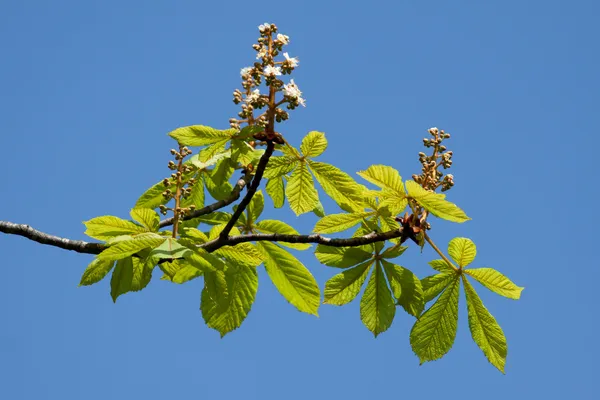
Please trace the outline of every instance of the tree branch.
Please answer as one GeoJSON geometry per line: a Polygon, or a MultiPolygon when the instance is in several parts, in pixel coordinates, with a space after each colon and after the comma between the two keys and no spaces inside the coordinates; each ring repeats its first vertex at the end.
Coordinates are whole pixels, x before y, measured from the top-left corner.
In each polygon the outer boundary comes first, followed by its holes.
{"type": "Polygon", "coordinates": [[[303,235],[281,234],[255,234],[232,236],[227,237],[226,239],[218,238],[198,246],[209,252],[214,251],[224,246],[233,246],[237,244],[246,242],[263,241],[297,243],[315,243],[335,247],[354,247],[401,237],[402,233],[402,228],[381,233],[377,232],[373,232],[363,236],[348,238],[330,238],[322,236],[319,234],[303,235]]]}
{"type": "MultiPolygon", "coordinates": [[[[227,206],[239,199],[241,191],[248,183],[251,177],[250,173],[246,173],[242,178],[240,178],[234,187],[229,197],[202,208],[194,211],[184,217],[183,220],[189,220],[201,216],[209,214],[217,210],[227,206]]],[[[173,217],[162,220],[159,224],[159,228],[163,228],[167,226],[173,225],[174,221],[174,217],[173,217]]]]}
{"type": "Polygon", "coordinates": [[[81,240],[73,240],[52,235],[39,231],[26,224],[17,224],[5,221],[0,221],[0,232],[22,236],[36,242],[80,253],[93,254],[98,254],[106,248],[106,246],[100,243],[80,241],[81,240]]]}
{"type": "Polygon", "coordinates": [[[266,149],[261,157],[255,172],[254,177],[249,187],[245,196],[238,206],[233,215],[224,228],[220,233],[219,240],[226,240],[231,230],[234,226],[240,216],[244,211],[250,202],[260,184],[264,172],[271,156],[274,150],[275,145],[272,140],[268,140],[266,149]]]}

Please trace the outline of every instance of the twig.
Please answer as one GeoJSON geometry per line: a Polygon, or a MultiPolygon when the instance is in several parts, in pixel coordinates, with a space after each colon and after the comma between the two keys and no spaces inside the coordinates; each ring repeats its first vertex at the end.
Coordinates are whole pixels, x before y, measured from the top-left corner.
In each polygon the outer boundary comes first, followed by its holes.
{"type": "Polygon", "coordinates": [[[435,244],[430,238],[425,231],[423,231],[425,240],[429,243],[436,252],[441,256],[443,260],[447,262],[449,266],[450,266],[455,270],[459,270],[444,254],[435,244]]]}
{"type": "Polygon", "coordinates": [[[220,232],[219,240],[223,241],[227,239],[230,232],[240,216],[242,214],[254,195],[262,179],[263,174],[270,158],[274,150],[274,143],[272,140],[268,140],[266,149],[261,157],[255,172],[254,177],[249,187],[245,196],[240,203],[231,218],[226,225],[224,229],[220,232]]]}
{"type": "Polygon", "coordinates": [[[106,248],[104,244],[93,242],[88,242],[77,240],[73,240],[52,235],[39,231],[26,224],[17,224],[6,221],[0,221],[0,232],[22,236],[36,242],[69,250],[81,253],[92,254],[98,254],[106,248]]]}

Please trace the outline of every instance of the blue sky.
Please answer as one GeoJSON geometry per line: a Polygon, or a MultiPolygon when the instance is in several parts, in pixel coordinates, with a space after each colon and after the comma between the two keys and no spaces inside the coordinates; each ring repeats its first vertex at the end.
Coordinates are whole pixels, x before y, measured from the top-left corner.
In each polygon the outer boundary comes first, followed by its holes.
{"type": "MultiPolygon", "coordinates": [[[[92,287],[77,287],[82,272],[92,257],[36,244],[18,236],[0,236],[3,271],[0,281],[0,399],[225,398],[278,399],[443,396],[454,393],[462,398],[592,398],[599,354],[598,343],[596,228],[598,223],[595,145],[599,89],[596,17],[600,6],[591,1],[284,2],[112,1],[3,1],[0,14],[0,151],[3,161],[0,218],[66,237],[84,239],[82,221],[107,213],[125,217],[140,193],[164,176],[172,142],[165,134],[179,126],[201,124],[222,127],[238,112],[230,96],[239,83],[239,69],[253,61],[252,45],[260,22],[273,22],[292,39],[288,51],[301,59],[295,77],[309,105],[293,114],[281,130],[294,145],[310,130],[326,131],[330,147],[320,158],[351,173],[379,163],[393,166],[407,178],[421,168],[416,157],[427,128],[435,125],[453,134],[455,188],[448,195],[474,219],[461,225],[436,221],[432,236],[443,247],[454,235],[473,238],[479,250],[474,266],[495,267],[526,289],[520,301],[508,300],[476,287],[508,337],[509,353],[505,377],[491,366],[470,338],[463,296],[456,344],[444,359],[419,366],[407,339],[413,319],[399,311],[390,330],[374,339],[360,322],[358,300],[344,307],[321,306],[320,319],[299,313],[283,299],[261,271],[258,298],[242,328],[225,337],[205,327],[198,309],[201,280],[178,286],[154,279],[145,291],[110,300],[108,279],[92,287]]],[[[421,277],[432,273],[426,263],[435,255],[411,248],[401,262],[421,277]]],[[[288,210],[265,214],[281,218],[307,234],[317,219],[309,215],[297,218],[288,210]]],[[[322,284],[337,272],[320,265],[309,251],[299,256],[322,284]]],[[[325,202],[327,212],[337,212],[333,204],[325,202]]]]}

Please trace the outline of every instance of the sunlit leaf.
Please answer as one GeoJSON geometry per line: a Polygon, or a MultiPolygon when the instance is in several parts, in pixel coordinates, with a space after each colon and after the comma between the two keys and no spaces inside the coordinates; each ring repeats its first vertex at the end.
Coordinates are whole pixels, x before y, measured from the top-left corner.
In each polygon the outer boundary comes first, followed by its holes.
{"type": "Polygon", "coordinates": [[[262,213],[264,208],[264,198],[261,190],[258,190],[252,198],[247,208],[249,216],[251,223],[257,221],[259,217],[262,213]]]}
{"type": "Polygon", "coordinates": [[[365,325],[375,336],[387,330],[392,324],[395,314],[395,302],[388,287],[383,270],[380,264],[376,263],[364,293],[361,299],[360,307],[361,319],[365,325]]]}
{"type": "Polygon", "coordinates": [[[130,214],[132,218],[143,226],[148,230],[154,232],[158,231],[160,219],[159,215],[152,209],[146,208],[135,208],[130,210],[130,214]]]}
{"type": "Polygon", "coordinates": [[[318,245],[315,251],[316,258],[324,265],[340,268],[347,268],[353,265],[360,263],[373,257],[372,253],[359,248],[337,247],[318,245]]]}
{"type": "MultiPolygon", "coordinates": [[[[299,235],[298,231],[293,228],[285,223],[281,221],[275,220],[263,220],[256,223],[255,229],[261,233],[275,233],[282,234],[299,235]]],[[[305,250],[311,247],[311,244],[305,243],[300,243],[278,242],[280,245],[299,250],[305,250]]]]}
{"type": "Polygon", "coordinates": [[[421,282],[423,293],[425,303],[429,302],[442,292],[446,286],[448,286],[455,278],[457,274],[453,272],[446,272],[426,277],[422,279],[421,282]]]}
{"type": "Polygon", "coordinates": [[[168,134],[181,145],[188,146],[202,146],[212,144],[226,139],[230,139],[232,135],[236,132],[234,129],[218,130],[207,126],[199,125],[192,126],[182,127],[176,129],[168,134]]]}
{"type": "Polygon", "coordinates": [[[432,214],[440,218],[455,222],[461,223],[470,220],[470,218],[459,207],[445,199],[445,195],[426,190],[415,182],[410,180],[406,182],[406,187],[411,197],[432,214]]]}
{"type": "Polygon", "coordinates": [[[128,240],[124,240],[112,245],[100,253],[97,257],[101,260],[116,260],[125,258],[147,248],[153,248],[158,246],[165,241],[165,238],[155,233],[143,233],[135,236],[128,240]]]}
{"type": "Polygon", "coordinates": [[[269,179],[266,185],[266,192],[271,198],[274,204],[274,208],[279,208],[283,207],[285,200],[285,191],[284,186],[283,177],[278,177],[276,178],[269,179]]]}
{"type": "Polygon", "coordinates": [[[383,266],[391,286],[394,295],[398,300],[398,304],[402,306],[406,312],[418,318],[424,307],[424,302],[423,291],[420,279],[409,270],[400,266],[381,260],[383,266]]]}
{"type": "Polygon", "coordinates": [[[471,240],[467,238],[458,237],[453,239],[449,242],[448,249],[448,253],[453,260],[461,267],[464,267],[470,264],[474,259],[476,255],[476,248],[475,244],[471,240]]]}
{"type": "Polygon", "coordinates": [[[451,348],[455,339],[458,319],[459,282],[458,275],[454,275],[454,279],[445,290],[436,302],[424,313],[418,318],[411,331],[410,338],[412,349],[419,358],[421,363],[438,359],[447,353],[451,348]]]}
{"type": "Polygon", "coordinates": [[[374,212],[363,212],[361,213],[354,213],[350,214],[346,213],[338,214],[331,214],[324,217],[318,221],[313,230],[315,233],[333,233],[343,231],[351,228],[360,223],[365,218],[374,215],[374,212]]]}
{"type": "Polygon", "coordinates": [[[483,285],[492,291],[505,297],[512,299],[519,299],[522,291],[524,288],[516,285],[505,276],[494,269],[490,268],[479,268],[477,269],[466,269],[464,272],[475,279],[483,285]]]}
{"type": "Polygon", "coordinates": [[[104,278],[112,269],[115,262],[112,260],[104,260],[94,259],[88,266],[84,272],[80,282],[79,286],[84,286],[91,285],[98,282],[104,278]]]}
{"type": "Polygon", "coordinates": [[[145,232],[147,232],[147,228],[136,224],[130,221],[124,220],[115,216],[102,216],[83,222],[87,229],[86,229],[85,234],[93,238],[100,240],[107,240],[114,237],[125,235],[133,235],[145,232]]]}
{"type": "Polygon", "coordinates": [[[373,264],[374,260],[370,260],[353,268],[347,269],[331,278],[326,283],[324,291],[324,304],[343,305],[349,303],[357,296],[369,272],[369,267],[373,264]]]}
{"type": "Polygon", "coordinates": [[[328,144],[324,133],[316,131],[312,131],[307,134],[303,139],[301,144],[300,149],[304,156],[312,158],[321,155],[326,149],[328,144]]]}
{"type": "Polygon", "coordinates": [[[337,168],[329,164],[309,160],[308,163],[315,177],[327,195],[333,199],[342,209],[349,212],[356,211],[360,212],[364,210],[364,199],[367,188],[359,184],[349,175],[337,168]]]}
{"type": "Polygon", "coordinates": [[[293,172],[287,184],[285,193],[291,208],[297,216],[313,210],[318,202],[318,195],[316,190],[314,187],[313,179],[305,163],[301,163],[293,172]]]}

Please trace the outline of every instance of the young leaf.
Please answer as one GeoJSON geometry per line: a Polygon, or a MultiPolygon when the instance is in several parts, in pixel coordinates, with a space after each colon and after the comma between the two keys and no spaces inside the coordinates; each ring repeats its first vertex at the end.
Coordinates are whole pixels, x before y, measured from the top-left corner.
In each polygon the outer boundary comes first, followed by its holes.
{"type": "Polygon", "coordinates": [[[469,327],[474,341],[483,352],[491,364],[493,365],[503,373],[507,354],[507,345],[505,336],[501,328],[495,319],[483,304],[480,298],[466,277],[462,276],[467,303],[469,327]]]}
{"type": "Polygon", "coordinates": [[[225,157],[230,157],[231,153],[228,149],[226,152],[225,148],[231,137],[223,137],[211,144],[202,149],[198,154],[197,161],[204,163],[208,163],[208,161],[218,157],[222,155],[225,157]]]}
{"type": "Polygon", "coordinates": [[[304,156],[310,158],[316,157],[322,154],[326,149],[328,144],[324,133],[316,131],[310,132],[303,138],[300,149],[304,156]]]}
{"type": "Polygon", "coordinates": [[[249,214],[249,218],[252,223],[258,220],[259,216],[262,214],[264,207],[264,198],[261,190],[258,190],[252,198],[249,204],[247,209],[249,214]]]}
{"type": "Polygon", "coordinates": [[[524,288],[516,285],[505,276],[494,269],[490,268],[480,268],[476,269],[468,269],[464,270],[465,273],[471,276],[483,285],[492,291],[498,294],[511,299],[519,299],[522,291],[524,288]]]}
{"type": "Polygon", "coordinates": [[[159,206],[167,203],[169,201],[161,194],[167,189],[164,185],[162,180],[155,184],[143,193],[137,201],[134,207],[137,208],[148,208],[153,209],[159,206]]]}
{"type": "Polygon", "coordinates": [[[352,248],[334,247],[322,245],[318,245],[315,251],[316,258],[324,265],[340,268],[347,268],[353,265],[360,263],[373,257],[372,253],[359,248],[352,248]]]}
{"type": "Polygon", "coordinates": [[[418,318],[424,307],[424,302],[423,291],[420,279],[409,270],[400,266],[381,260],[395,297],[398,299],[398,304],[402,306],[406,312],[418,318]]]}
{"type": "Polygon", "coordinates": [[[298,260],[288,252],[284,250],[275,244],[266,242],[258,242],[257,246],[263,255],[265,268],[271,280],[281,294],[293,305],[300,311],[314,315],[318,315],[317,311],[320,304],[320,290],[314,278],[308,269],[298,260]]]}
{"type": "Polygon", "coordinates": [[[233,188],[228,181],[235,170],[230,159],[225,159],[217,163],[211,174],[203,174],[206,187],[212,197],[217,200],[222,200],[230,196],[233,188]]]}
{"type": "Polygon", "coordinates": [[[298,164],[298,161],[296,157],[282,156],[274,156],[270,158],[266,168],[263,175],[265,178],[270,179],[277,178],[287,174],[296,168],[298,164]]]}
{"type": "Polygon", "coordinates": [[[263,150],[255,150],[251,145],[244,140],[235,139],[231,141],[231,160],[235,163],[240,163],[242,166],[246,166],[252,162],[256,157],[256,153],[263,150]]]}
{"type": "Polygon", "coordinates": [[[423,289],[424,302],[426,303],[432,300],[454,280],[457,274],[453,272],[447,272],[429,276],[421,280],[422,289],[423,289]]]}
{"type": "MultiPolygon", "coordinates": [[[[262,233],[274,233],[285,234],[298,235],[299,233],[295,229],[283,222],[278,220],[262,220],[257,223],[255,227],[256,230],[262,233]]],[[[311,247],[311,244],[305,243],[295,243],[279,242],[280,245],[298,250],[305,250],[311,247]]]]}
{"type": "Polygon", "coordinates": [[[386,249],[381,255],[383,258],[388,259],[393,259],[398,257],[401,256],[408,247],[406,246],[402,246],[398,244],[395,245],[386,249]]]}
{"type": "Polygon", "coordinates": [[[353,213],[349,214],[345,213],[337,214],[331,214],[324,217],[318,221],[313,230],[315,233],[333,233],[343,231],[353,227],[361,222],[365,218],[374,215],[374,212],[363,212],[361,213],[353,213]]]}
{"type": "Polygon", "coordinates": [[[293,172],[287,184],[286,193],[291,209],[298,215],[308,212],[314,209],[318,201],[318,194],[314,186],[313,179],[305,163],[301,163],[293,172]]]}
{"type": "Polygon", "coordinates": [[[180,127],[169,133],[169,135],[181,145],[186,146],[202,146],[212,144],[226,139],[230,139],[232,135],[236,132],[234,129],[223,130],[219,130],[206,126],[196,125],[194,126],[180,127]]]}
{"type": "Polygon", "coordinates": [[[372,165],[367,170],[358,172],[357,174],[366,180],[378,186],[383,189],[387,189],[389,192],[393,193],[400,199],[406,198],[406,192],[403,184],[402,179],[397,170],[391,167],[383,165],[372,165]]]}
{"type": "Polygon", "coordinates": [[[360,303],[361,320],[365,325],[375,336],[387,330],[392,324],[395,314],[395,302],[387,285],[383,270],[379,261],[374,268],[360,303]]]}
{"type": "Polygon", "coordinates": [[[181,202],[181,207],[187,207],[193,205],[198,209],[204,207],[205,201],[205,197],[204,178],[203,180],[199,173],[194,184],[191,189],[191,194],[186,198],[182,197],[181,202]]]}
{"type": "Polygon", "coordinates": [[[215,225],[226,224],[231,218],[231,214],[224,212],[217,211],[209,214],[198,217],[185,221],[183,221],[182,226],[185,228],[193,227],[197,227],[200,223],[204,223],[210,225],[215,225]]]}
{"type": "Polygon", "coordinates": [[[150,253],[151,256],[159,260],[162,259],[172,259],[183,258],[187,255],[191,254],[193,251],[179,244],[177,240],[171,237],[166,239],[163,243],[153,249],[150,253]]]}
{"type": "Polygon", "coordinates": [[[159,215],[152,209],[146,208],[135,208],[130,210],[130,214],[133,220],[139,223],[143,226],[149,231],[154,232],[158,231],[160,219],[159,215]]]}
{"type": "Polygon", "coordinates": [[[229,266],[225,272],[219,271],[206,273],[203,291],[201,297],[201,309],[203,318],[208,326],[220,332],[221,337],[239,327],[249,312],[254,301],[258,287],[258,278],[256,269],[252,268],[229,266]]]}
{"type": "Polygon", "coordinates": [[[434,269],[442,273],[456,272],[455,271],[455,269],[444,260],[442,259],[436,259],[438,260],[433,260],[429,262],[429,265],[434,269]]]}
{"type": "Polygon", "coordinates": [[[262,256],[261,255],[253,244],[245,242],[247,243],[241,243],[234,246],[224,246],[220,248],[213,253],[237,264],[246,267],[252,268],[257,266],[263,262],[262,256]]]}
{"type": "Polygon", "coordinates": [[[96,256],[101,260],[116,260],[125,258],[147,248],[153,248],[158,246],[165,241],[165,238],[155,233],[148,232],[137,235],[128,240],[124,240],[112,245],[96,256]]]}
{"type": "Polygon", "coordinates": [[[146,228],[129,221],[113,216],[102,216],[83,222],[87,229],[86,229],[85,234],[95,239],[102,240],[107,240],[114,237],[125,235],[134,235],[140,233],[147,232],[146,228]]]}
{"type": "Polygon", "coordinates": [[[428,191],[415,182],[410,180],[405,182],[410,196],[418,202],[418,203],[432,214],[440,218],[455,222],[461,223],[470,220],[470,218],[459,207],[445,199],[445,195],[428,191]]]}
{"type": "Polygon", "coordinates": [[[111,279],[111,296],[114,302],[116,302],[117,298],[121,295],[126,293],[130,291],[133,277],[133,262],[131,257],[127,257],[118,261],[114,270],[113,271],[111,279]]]}
{"type": "Polygon", "coordinates": [[[96,259],[94,259],[88,266],[84,272],[80,282],[79,286],[84,286],[91,285],[98,282],[104,278],[112,269],[114,265],[114,260],[107,261],[96,259]]]}
{"type": "Polygon", "coordinates": [[[337,168],[329,164],[309,160],[308,165],[326,194],[334,200],[340,207],[346,211],[351,212],[355,211],[360,212],[364,210],[365,194],[367,190],[364,186],[357,183],[349,175],[337,168]]]}
{"type": "Polygon", "coordinates": [[[182,284],[194,279],[203,275],[203,271],[187,263],[183,263],[182,267],[176,271],[174,275],[171,279],[171,281],[178,284],[182,284]]]}
{"type": "Polygon", "coordinates": [[[269,179],[266,185],[266,192],[271,198],[274,204],[274,208],[279,208],[283,207],[285,200],[285,193],[283,177],[273,178],[269,179]]]}
{"type": "Polygon", "coordinates": [[[336,275],[327,281],[324,290],[324,304],[343,305],[352,301],[358,294],[368,274],[370,266],[374,263],[373,259],[349,269],[345,270],[341,273],[336,275]]]}
{"type": "Polygon", "coordinates": [[[447,353],[453,345],[456,335],[458,316],[459,284],[458,275],[454,275],[454,278],[440,297],[416,322],[413,327],[410,334],[410,340],[412,348],[415,353],[419,358],[421,363],[438,359],[447,353]]]}
{"type": "Polygon", "coordinates": [[[471,240],[467,238],[458,237],[453,239],[449,242],[448,249],[448,253],[453,260],[462,268],[470,264],[474,259],[476,255],[476,246],[471,240]]]}

